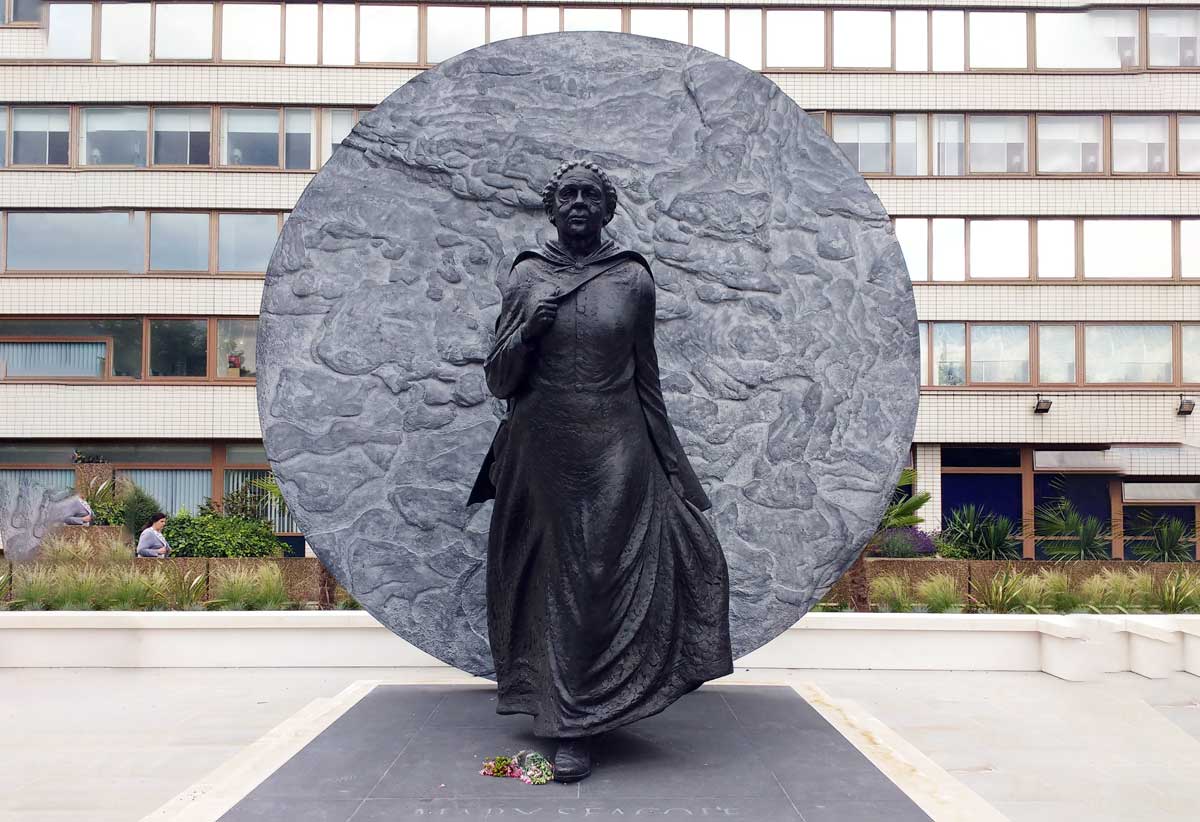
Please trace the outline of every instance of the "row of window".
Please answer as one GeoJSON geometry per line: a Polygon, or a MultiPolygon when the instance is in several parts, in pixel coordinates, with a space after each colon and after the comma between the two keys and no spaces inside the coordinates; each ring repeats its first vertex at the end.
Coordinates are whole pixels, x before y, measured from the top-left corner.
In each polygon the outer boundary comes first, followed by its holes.
{"type": "Polygon", "coordinates": [[[908,114],[816,113],[817,117],[860,173],[902,176],[959,176],[971,174],[1191,174],[1200,173],[1200,114],[964,114],[960,113],[908,114]]]}
{"type": "Polygon", "coordinates": [[[161,378],[224,381],[253,379],[256,372],[257,318],[213,318],[93,317],[89,318],[0,318],[0,380],[71,380],[116,381],[161,378]]]}
{"type": "Polygon", "coordinates": [[[201,166],[257,167],[311,170],[324,163],[353,127],[358,115],[354,109],[316,109],[309,107],[126,106],[0,106],[0,166],[102,167],[201,166]],[[219,143],[214,149],[212,135],[216,132],[219,143]]]}
{"type": "Polygon", "coordinates": [[[0,214],[4,229],[0,269],[11,272],[72,272],[242,274],[264,274],[286,215],[278,213],[153,211],[12,211],[0,214]]]}
{"type": "Polygon", "coordinates": [[[1127,324],[1117,323],[1002,323],[923,322],[919,324],[922,362],[922,386],[961,386],[1018,385],[1025,386],[1146,385],[1163,386],[1200,384],[1200,325],[1168,323],[1127,324]]]}
{"type": "MultiPolygon", "coordinates": [[[[181,510],[196,512],[208,499],[219,499],[225,494],[245,489],[246,484],[269,476],[269,466],[262,442],[248,441],[224,442],[164,442],[154,441],[0,441],[0,478],[28,479],[46,488],[67,490],[76,488],[75,456],[89,460],[102,460],[117,476],[133,482],[153,497],[165,512],[173,514],[181,510]]],[[[256,489],[250,494],[261,499],[263,516],[272,523],[277,533],[299,533],[299,528],[284,507],[256,489]]]]}
{"type": "Polygon", "coordinates": [[[967,70],[1121,70],[1196,66],[1200,10],[1151,8],[1080,11],[1016,11],[697,8],[393,5],[377,3],[83,3],[48,3],[49,58],[131,62],[206,60],[336,65],[373,64],[430,65],[486,43],[528,34],[580,30],[624,31],[693,45],[730,57],[753,69],[835,69],[955,72],[967,70]]]}
{"type": "Polygon", "coordinates": [[[1120,280],[1200,279],[1200,219],[1189,219],[991,218],[984,219],[899,217],[894,220],[896,234],[905,258],[910,277],[917,282],[948,282],[1038,279],[1052,281],[1075,279],[1120,280]]]}

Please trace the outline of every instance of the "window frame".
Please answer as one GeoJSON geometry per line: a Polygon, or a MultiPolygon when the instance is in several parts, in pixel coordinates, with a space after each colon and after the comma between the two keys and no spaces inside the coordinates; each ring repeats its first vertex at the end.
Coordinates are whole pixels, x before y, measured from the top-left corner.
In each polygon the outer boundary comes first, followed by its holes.
{"type": "Polygon", "coordinates": [[[0,343],[46,343],[99,342],[105,344],[105,352],[104,373],[97,377],[76,376],[68,377],[43,376],[39,377],[9,377],[0,370],[0,384],[45,384],[48,380],[53,382],[64,381],[91,384],[117,381],[122,382],[133,382],[135,378],[123,377],[114,377],[113,372],[113,356],[114,342],[112,336],[49,336],[45,337],[25,336],[10,336],[0,333],[0,343]]]}

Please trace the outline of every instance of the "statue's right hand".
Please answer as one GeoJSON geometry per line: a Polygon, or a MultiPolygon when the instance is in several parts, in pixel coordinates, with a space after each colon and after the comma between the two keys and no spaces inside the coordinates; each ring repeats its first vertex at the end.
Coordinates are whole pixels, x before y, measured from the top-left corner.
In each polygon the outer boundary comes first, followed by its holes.
{"type": "Polygon", "coordinates": [[[537,303],[531,315],[522,328],[522,340],[531,341],[545,334],[554,323],[559,305],[552,299],[544,299],[537,303]]]}

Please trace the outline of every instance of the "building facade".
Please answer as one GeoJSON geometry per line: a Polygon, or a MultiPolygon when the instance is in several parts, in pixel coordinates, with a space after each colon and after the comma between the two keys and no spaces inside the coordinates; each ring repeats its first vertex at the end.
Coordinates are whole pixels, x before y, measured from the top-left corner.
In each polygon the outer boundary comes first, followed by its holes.
{"type": "MultiPolygon", "coordinates": [[[[969,2],[658,3],[108,2],[0,1],[0,472],[59,486],[72,482],[73,455],[102,456],[173,510],[194,507],[266,472],[255,403],[255,326],[266,262],[288,210],[361,113],[424,69],[465,49],[520,34],[589,29],[624,31],[692,43],[762,71],[821,122],[870,183],[891,215],[914,283],[924,362],[914,457],[918,489],[930,491],[926,528],[971,503],[1021,523],[1024,556],[1039,553],[1032,524],[1035,507],[1062,496],[1109,524],[1113,556],[1126,557],[1145,518],[1168,515],[1200,525],[1200,414],[1189,413],[1200,390],[1200,4],[984,0],[969,2]]],[[[288,534],[296,527],[280,515],[275,527],[288,534]]]]}

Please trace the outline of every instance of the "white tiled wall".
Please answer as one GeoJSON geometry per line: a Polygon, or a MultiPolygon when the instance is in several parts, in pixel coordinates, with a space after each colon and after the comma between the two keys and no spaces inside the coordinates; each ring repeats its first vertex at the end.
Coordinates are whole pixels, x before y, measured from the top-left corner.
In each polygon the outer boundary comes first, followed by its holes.
{"type": "Polygon", "coordinates": [[[173,208],[290,210],[314,174],[293,172],[207,171],[105,171],[91,170],[72,172],[12,170],[0,173],[0,208],[173,208]]]}
{"type": "Polygon", "coordinates": [[[1106,391],[1042,391],[1041,396],[1053,402],[1049,414],[1033,414],[1036,392],[1016,391],[926,391],[922,393],[915,436],[917,443],[1097,443],[1186,444],[1200,446],[1200,413],[1189,416],[1178,416],[1179,394],[1166,392],[1106,391]]]}
{"type": "Polygon", "coordinates": [[[3,438],[45,438],[85,436],[95,438],[260,438],[254,386],[52,385],[0,384],[0,429],[3,438]]]}
{"type": "Polygon", "coordinates": [[[916,444],[915,465],[917,473],[916,485],[914,489],[915,493],[926,492],[930,493],[930,499],[921,509],[920,513],[924,520],[920,527],[924,530],[931,531],[939,530],[942,516],[941,459],[941,450],[939,444],[916,444]]]}
{"type": "Polygon", "coordinates": [[[954,178],[894,179],[876,178],[868,181],[891,216],[1047,215],[1167,216],[1172,215],[1194,216],[1200,212],[1200,179],[958,179],[954,178]]]}
{"type": "Polygon", "coordinates": [[[57,314],[108,314],[125,315],[160,314],[257,316],[261,302],[263,283],[258,279],[127,277],[23,277],[7,276],[0,279],[0,315],[57,314]]]}
{"type": "Polygon", "coordinates": [[[991,320],[1038,321],[1058,320],[1063,321],[1151,320],[1174,321],[1184,319],[1200,320],[1200,281],[1160,285],[1140,284],[1124,285],[1090,282],[1068,285],[1037,283],[1011,285],[989,284],[960,285],[944,283],[914,285],[918,317],[923,320],[985,321],[991,320]]]}

